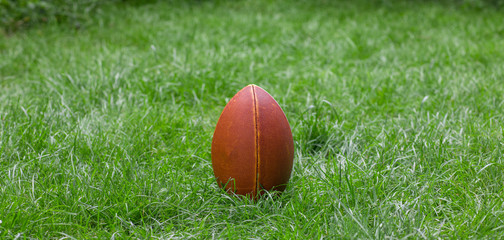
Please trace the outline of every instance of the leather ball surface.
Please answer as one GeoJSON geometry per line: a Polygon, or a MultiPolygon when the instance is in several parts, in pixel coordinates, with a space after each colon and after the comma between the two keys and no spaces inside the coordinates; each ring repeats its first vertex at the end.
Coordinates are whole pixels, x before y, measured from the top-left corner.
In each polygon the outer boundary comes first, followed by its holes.
{"type": "Polygon", "coordinates": [[[290,126],[284,113],[273,97],[261,88],[255,85],[248,85],[237,93],[226,105],[219,119],[213,136],[211,152],[213,170],[219,186],[240,195],[247,195],[255,197],[261,194],[262,190],[273,190],[284,191],[290,177],[293,164],[294,146],[292,134],[290,126]]]}

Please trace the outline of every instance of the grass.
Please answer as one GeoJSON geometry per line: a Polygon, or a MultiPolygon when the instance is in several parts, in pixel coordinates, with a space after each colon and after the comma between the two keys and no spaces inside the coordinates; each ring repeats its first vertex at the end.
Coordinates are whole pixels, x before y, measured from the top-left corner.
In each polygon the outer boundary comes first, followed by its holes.
{"type": "Polygon", "coordinates": [[[341,238],[504,238],[504,113],[504,32],[502,12],[491,9],[472,9],[447,3],[413,1],[356,3],[323,1],[304,2],[258,1],[233,1],[164,2],[143,4],[120,3],[103,9],[79,29],[63,24],[50,24],[0,38],[0,238],[230,238],[300,239],[341,238]],[[211,167],[210,144],[216,122],[227,101],[240,89],[250,83],[258,84],[272,94],[283,108],[291,124],[295,141],[295,163],[288,190],[277,199],[266,197],[255,203],[225,194],[217,187],[211,167]]]}

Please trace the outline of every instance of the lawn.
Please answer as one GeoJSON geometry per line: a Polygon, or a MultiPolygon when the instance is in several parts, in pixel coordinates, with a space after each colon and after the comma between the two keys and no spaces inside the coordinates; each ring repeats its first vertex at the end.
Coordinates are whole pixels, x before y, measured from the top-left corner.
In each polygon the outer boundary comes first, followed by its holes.
{"type": "Polygon", "coordinates": [[[269,239],[470,238],[504,238],[504,13],[491,7],[475,8],[453,3],[432,1],[242,1],[166,1],[141,4],[119,3],[104,6],[82,25],[49,23],[11,34],[0,34],[0,238],[183,238],[269,239]],[[229,195],[218,188],[213,175],[210,152],[212,134],[220,114],[229,99],[244,86],[254,83],[268,91],[284,110],[292,128],[295,146],[294,168],[287,190],[278,198],[266,197],[256,202],[229,195]]]}

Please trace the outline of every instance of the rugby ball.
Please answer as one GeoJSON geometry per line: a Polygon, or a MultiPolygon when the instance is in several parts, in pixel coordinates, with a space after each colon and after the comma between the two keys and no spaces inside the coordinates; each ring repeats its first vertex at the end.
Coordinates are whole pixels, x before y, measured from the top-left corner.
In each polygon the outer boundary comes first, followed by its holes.
{"type": "Polygon", "coordinates": [[[291,128],[283,111],[271,95],[261,88],[255,85],[248,85],[237,93],[227,104],[221,114],[216,126],[212,141],[211,154],[213,171],[219,186],[239,195],[245,195],[255,198],[261,195],[266,191],[283,191],[286,187],[290,177],[293,165],[294,146],[291,128]]]}

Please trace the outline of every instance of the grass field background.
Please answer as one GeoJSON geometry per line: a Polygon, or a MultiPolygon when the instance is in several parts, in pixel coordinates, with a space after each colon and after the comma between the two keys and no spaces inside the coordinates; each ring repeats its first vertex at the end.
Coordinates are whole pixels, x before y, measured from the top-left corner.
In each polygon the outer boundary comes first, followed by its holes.
{"type": "Polygon", "coordinates": [[[152,2],[144,4],[119,3],[106,6],[94,14],[88,23],[78,28],[71,24],[49,24],[7,35],[0,35],[0,238],[186,238],[272,239],[371,238],[504,238],[504,26],[503,11],[490,8],[470,8],[455,4],[417,1],[334,2],[330,1],[243,1],[152,2]],[[225,104],[241,88],[252,83],[261,86],[276,99],[285,112],[293,130],[295,145],[294,169],[287,191],[277,199],[266,197],[256,203],[228,195],[218,188],[211,169],[210,146],[214,127],[225,104]]]}

